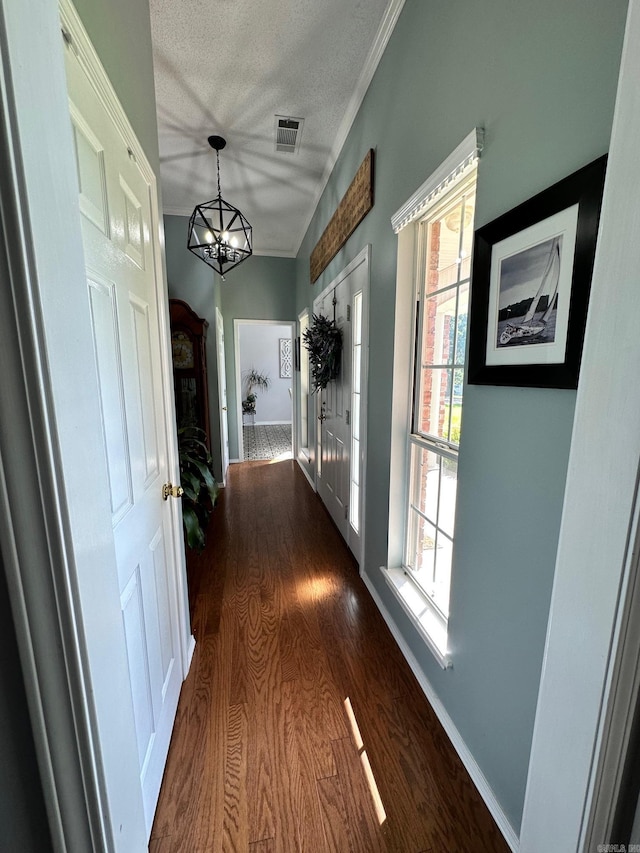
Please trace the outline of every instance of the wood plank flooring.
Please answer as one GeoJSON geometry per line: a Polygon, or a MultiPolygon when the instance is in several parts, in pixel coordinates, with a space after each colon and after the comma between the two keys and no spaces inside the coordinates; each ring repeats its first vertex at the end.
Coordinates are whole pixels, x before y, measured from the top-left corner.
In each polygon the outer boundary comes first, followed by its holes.
{"type": "Polygon", "coordinates": [[[293,461],[236,463],[212,519],[206,552],[189,562],[189,586],[193,631],[198,642],[189,675],[184,684],[149,848],[150,853],[402,853],[506,853],[509,849],[441,727],[362,582],[354,562],[323,507],[293,461]]]}

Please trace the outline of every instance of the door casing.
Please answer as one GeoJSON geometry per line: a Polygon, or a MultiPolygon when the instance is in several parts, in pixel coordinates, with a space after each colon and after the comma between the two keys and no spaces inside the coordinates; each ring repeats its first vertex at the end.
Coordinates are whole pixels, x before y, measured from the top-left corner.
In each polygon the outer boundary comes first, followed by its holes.
{"type": "MultiPolygon", "coordinates": [[[[285,326],[289,328],[292,342],[295,338],[295,322],[284,320],[242,319],[234,319],[234,358],[236,401],[238,461],[243,461],[244,455],[242,404],[242,388],[240,338],[239,330],[242,325],[274,325],[285,326]]],[[[294,427],[297,415],[297,397],[296,384],[292,376],[292,450],[294,446],[294,427]]]]}
{"type": "Polygon", "coordinates": [[[215,312],[216,316],[216,325],[215,329],[217,358],[218,386],[218,404],[220,420],[221,478],[220,486],[226,486],[227,471],[229,463],[228,428],[228,410],[226,376],[226,365],[224,343],[224,323],[220,309],[216,306],[215,312]]]}
{"type": "MultiPolygon", "coordinates": [[[[3,346],[13,343],[13,358],[3,362],[3,384],[15,397],[10,423],[0,419],[2,462],[0,497],[3,561],[7,572],[36,749],[55,850],[80,849],[130,851],[147,845],[141,799],[107,796],[108,762],[127,762],[134,740],[131,708],[113,698],[125,691],[127,663],[123,636],[100,635],[85,629],[119,610],[113,580],[115,558],[108,501],[108,485],[77,199],[77,182],[69,118],[59,11],[46,0],[0,1],[1,110],[8,169],[2,184],[3,233],[10,235],[12,308],[2,314],[3,346]],[[95,690],[90,671],[97,660],[111,667],[109,691],[95,690]]],[[[62,2],[63,27],[82,59],[104,73],[72,5],[62,2]]],[[[183,579],[180,637],[181,661],[185,671],[193,650],[183,579]]],[[[162,345],[163,381],[170,375],[167,321],[162,345]]],[[[157,188],[153,176],[154,230],[160,228],[157,188]]],[[[169,453],[172,478],[178,475],[176,448],[169,453]]],[[[132,154],[144,161],[144,152],[132,138],[132,154]]],[[[155,262],[162,269],[162,258],[158,240],[155,262]]]]}

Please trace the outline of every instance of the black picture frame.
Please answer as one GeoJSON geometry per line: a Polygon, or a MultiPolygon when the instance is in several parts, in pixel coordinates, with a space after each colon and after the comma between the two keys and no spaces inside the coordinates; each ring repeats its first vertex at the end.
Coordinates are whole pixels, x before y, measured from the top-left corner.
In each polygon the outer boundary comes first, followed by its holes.
{"type": "Polygon", "coordinates": [[[606,154],[484,226],[475,231],[471,286],[468,373],[469,384],[573,389],[577,387],[607,159],[606,154]],[[532,307],[534,318],[526,315],[532,307]]]}

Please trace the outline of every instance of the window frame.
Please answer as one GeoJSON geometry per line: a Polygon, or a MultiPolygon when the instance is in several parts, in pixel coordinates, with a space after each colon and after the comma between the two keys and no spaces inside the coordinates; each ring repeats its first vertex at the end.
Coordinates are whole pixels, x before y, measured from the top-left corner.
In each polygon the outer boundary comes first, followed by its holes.
{"type": "MultiPolygon", "coordinates": [[[[456,495],[453,508],[454,518],[457,504],[457,471],[459,444],[452,439],[451,432],[455,370],[464,370],[466,358],[466,332],[465,337],[465,354],[461,363],[456,360],[459,309],[461,293],[467,288],[467,317],[471,269],[469,256],[466,275],[461,277],[461,257],[465,237],[465,226],[461,227],[456,254],[456,281],[431,290],[427,282],[431,228],[463,200],[461,215],[464,215],[465,201],[471,197],[475,203],[477,172],[474,168],[462,179],[457,181],[416,221],[417,245],[414,296],[416,311],[413,369],[411,373],[412,395],[412,410],[408,436],[406,484],[407,488],[407,511],[405,517],[405,540],[402,566],[427,598],[427,605],[432,608],[443,632],[448,631],[449,603],[455,544],[455,522],[448,531],[441,522],[443,502],[443,472],[447,459],[456,464],[456,495]],[[425,361],[425,338],[429,321],[426,303],[435,296],[449,293],[455,297],[453,348],[451,361],[446,365],[434,358],[432,362],[425,361]],[[421,419],[424,408],[425,380],[423,371],[432,369],[447,371],[451,385],[451,394],[446,435],[426,431],[421,419]],[[421,475],[421,464],[417,458],[421,450],[438,458],[438,482],[435,513],[433,519],[422,511],[416,498],[417,484],[421,475]],[[417,567],[417,540],[422,518],[434,531],[433,565],[431,586],[429,590],[417,567]],[[442,569],[446,574],[447,593],[441,594],[442,574],[439,581],[438,558],[445,559],[445,552],[440,553],[439,542],[446,539],[449,567],[442,569]]],[[[466,227],[473,232],[473,218],[466,227]]]]}
{"type": "MultiPolygon", "coordinates": [[[[392,217],[392,225],[398,237],[398,253],[396,291],[396,323],[394,337],[394,361],[390,482],[388,565],[381,567],[384,578],[423,640],[441,666],[446,669],[451,666],[449,647],[448,618],[416,582],[406,558],[411,498],[410,456],[413,446],[436,451],[441,458],[458,458],[458,445],[434,436],[428,437],[415,432],[416,403],[419,392],[415,386],[416,373],[422,363],[421,341],[422,330],[416,326],[419,320],[417,296],[419,285],[425,294],[427,290],[419,276],[425,271],[427,238],[420,233],[421,224],[434,218],[474,184],[476,193],[478,186],[477,167],[483,139],[482,131],[476,128],[392,217]]],[[[457,281],[455,285],[458,289],[471,281],[469,275],[463,282],[457,281]]]]}

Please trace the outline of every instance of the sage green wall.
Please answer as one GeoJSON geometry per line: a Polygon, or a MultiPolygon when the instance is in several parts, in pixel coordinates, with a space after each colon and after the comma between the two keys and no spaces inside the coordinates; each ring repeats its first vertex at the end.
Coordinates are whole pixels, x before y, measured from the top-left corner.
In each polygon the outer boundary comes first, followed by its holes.
{"type": "Polygon", "coordinates": [[[74,0],[74,4],[104,67],[156,175],[159,181],[159,160],[150,17],[148,0],[74,0]]]}
{"type": "MultiPolygon", "coordinates": [[[[202,317],[208,320],[210,326],[207,341],[207,354],[212,436],[212,444],[219,446],[219,431],[217,357],[215,341],[215,306],[220,308],[224,321],[226,376],[230,459],[238,458],[234,337],[234,319],[258,319],[291,321],[295,319],[295,259],[253,256],[229,273],[224,282],[205,264],[186,248],[188,217],[164,216],[166,264],[170,297],[183,299],[202,317]]],[[[219,452],[213,454],[216,476],[220,477],[221,461],[219,452]]]]}
{"type": "Polygon", "coordinates": [[[552,583],[576,393],[568,391],[467,386],[459,467],[457,535],[450,618],[451,671],[440,668],[389,591],[378,567],[386,564],[396,248],[390,217],[476,125],[486,128],[486,143],[479,169],[476,226],[480,226],[602,154],[608,149],[627,0],[540,0],[525,4],[507,0],[407,1],[301,247],[297,267],[297,313],[303,309],[367,243],[371,243],[370,349],[365,570],[489,783],[515,831],[519,831],[552,583]],[[309,287],[308,257],[369,147],[376,148],[375,206],[313,288],[309,287]]]}
{"type": "Polygon", "coordinates": [[[221,299],[225,330],[225,355],[226,361],[230,458],[237,459],[239,452],[237,438],[238,425],[234,343],[234,319],[260,319],[264,320],[295,321],[295,288],[296,260],[292,259],[260,256],[252,256],[229,274],[226,281],[221,286],[221,299]]]}

